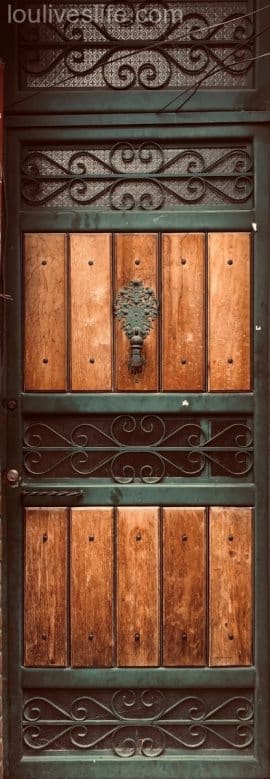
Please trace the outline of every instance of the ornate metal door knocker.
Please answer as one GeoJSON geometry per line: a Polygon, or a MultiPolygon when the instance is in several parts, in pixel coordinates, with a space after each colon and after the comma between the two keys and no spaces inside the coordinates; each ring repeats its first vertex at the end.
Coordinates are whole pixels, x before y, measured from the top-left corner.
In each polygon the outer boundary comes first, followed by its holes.
{"type": "Polygon", "coordinates": [[[143,282],[137,280],[133,280],[126,286],[121,289],[117,295],[114,307],[115,315],[122,323],[122,327],[130,341],[131,351],[128,367],[132,374],[141,373],[145,365],[146,361],[142,351],[144,341],[153,326],[153,322],[158,315],[159,307],[159,303],[155,296],[154,291],[149,287],[144,287],[143,282]]]}

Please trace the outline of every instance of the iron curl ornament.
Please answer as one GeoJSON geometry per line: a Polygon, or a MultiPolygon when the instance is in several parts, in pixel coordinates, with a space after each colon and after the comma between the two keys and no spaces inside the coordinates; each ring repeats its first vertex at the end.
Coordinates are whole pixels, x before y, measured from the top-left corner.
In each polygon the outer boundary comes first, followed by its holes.
{"type": "Polygon", "coordinates": [[[142,354],[143,344],[153,325],[154,320],[157,318],[159,310],[159,302],[155,296],[154,290],[149,287],[144,287],[143,282],[138,280],[133,280],[119,291],[116,298],[114,306],[115,315],[119,321],[122,321],[122,327],[130,342],[131,352],[128,367],[132,374],[138,374],[142,372],[146,362],[146,357],[142,354]]]}

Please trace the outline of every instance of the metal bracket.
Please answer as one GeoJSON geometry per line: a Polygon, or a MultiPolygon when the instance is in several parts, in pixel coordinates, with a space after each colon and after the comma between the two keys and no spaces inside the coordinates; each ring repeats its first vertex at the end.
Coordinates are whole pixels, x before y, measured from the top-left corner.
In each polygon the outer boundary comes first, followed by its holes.
{"type": "Polygon", "coordinates": [[[131,353],[128,365],[129,370],[134,374],[141,373],[146,363],[146,360],[142,353],[143,343],[153,326],[153,321],[157,318],[159,310],[159,303],[152,288],[144,286],[142,281],[134,280],[121,289],[117,295],[114,306],[115,315],[122,323],[122,327],[130,341],[131,349],[131,353]]]}

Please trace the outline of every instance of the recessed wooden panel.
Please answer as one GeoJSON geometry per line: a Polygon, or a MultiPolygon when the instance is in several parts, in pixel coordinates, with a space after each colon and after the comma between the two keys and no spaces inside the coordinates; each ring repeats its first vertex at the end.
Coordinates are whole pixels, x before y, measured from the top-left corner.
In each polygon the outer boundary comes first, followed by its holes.
{"type": "Polygon", "coordinates": [[[162,240],[163,298],[163,390],[203,390],[205,386],[205,239],[203,234],[196,234],[180,233],[178,234],[164,234],[162,240]]]}
{"type": "Polygon", "coordinates": [[[250,328],[250,310],[251,238],[249,233],[211,233],[209,237],[209,391],[225,391],[250,390],[251,365],[250,328]]]}
{"type": "Polygon", "coordinates": [[[205,509],[165,508],[163,514],[163,664],[169,666],[200,666],[206,664],[206,524],[205,509]]]}
{"type": "Polygon", "coordinates": [[[159,662],[159,512],[157,508],[127,508],[118,510],[118,596],[117,619],[118,651],[118,666],[157,666],[159,662]]]}
{"type": "Polygon", "coordinates": [[[73,666],[109,666],[113,665],[112,646],[113,615],[112,600],[112,583],[113,549],[112,532],[113,510],[109,508],[72,509],[71,536],[71,649],[73,666]]]}
{"type": "Polygon", "coordinates": [[[67,512],[63,509],[34,509],[26,509],[25,528],[25,591],[24,614],[25,666],[65,666],[67,662],[67,512]]]}
{"type": "MultiPolygon", "coordinates": [[[[140,280],[145,285],[157,292],[157,234],[117,234],[116,239],[116,295],[123,286],[134,280],[140,280]]],[[[156,391],[158,387],[158,368],[157,345],[158,320],[155,320],[151,331],[144,341],[143,352],[146,359],[146,364],[141,374],[134,375],[130,372],[128,365],[130,354],[130,342],[122,327],[122,323],[116,320],[116,386],[117,390],[147,391],[156,391]]]]}
{"type": "Polygon", "coordinates": [[[111,238],[110,234],[71,234],[70,239],[71,270],[71,382],[73,390],[89,391],[112,390],[112,295],[111,238]]]}
{"type": "Polygon", "coordinates": [[[66,323],[66,236],[62,234],[26,234],[24,259],[25,273],[25,367],[24,382],[25,390],[48,390],[55,391],[65,390],[67,386],[66,323]]]}
{"type": "Polygon", "coordinates": [[[252,664],[252,554],[253,550],[252,531],[252,510],[247,508],[211,508],[210,513],[210,666],[245,666],[252,664]]]}

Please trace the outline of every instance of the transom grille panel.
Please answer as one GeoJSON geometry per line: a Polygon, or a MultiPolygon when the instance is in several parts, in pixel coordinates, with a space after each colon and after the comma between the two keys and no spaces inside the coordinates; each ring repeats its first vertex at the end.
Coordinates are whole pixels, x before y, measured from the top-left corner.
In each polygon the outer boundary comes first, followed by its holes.
{"type": "MultiPolygon", "coordinates": [[[[21,86],[25,88],[81,88],[127,90],[140,88],[149,90],[192,86],[199,78],[201,88],[229,88],[233,89],[250,88],[253,80],[254,24],[252,16],[239,20],[239,16],[246,14],[251,10],[248,0],[216,2],[210,0],[199,3],[183,1],[179,3],[171,2],[113,3],[96,2],[90,5],[80,3],[75,7],[68,4],[57,4],[56,9],[47,14],[47,23],[38,25],[28,24],[22,25],[20,41],[21,86]],[[74,18],[68,18],[71,11],[74,18]]],[[[37,12],[33,7],[32,12],[34,19],[37,12]]]]}

